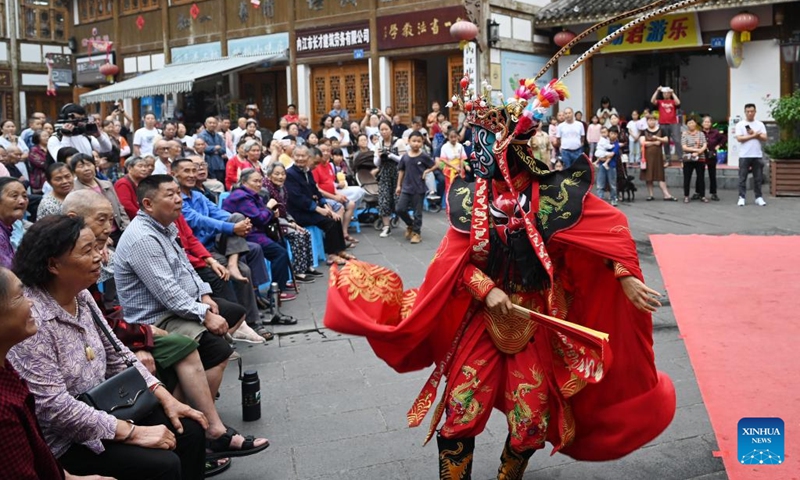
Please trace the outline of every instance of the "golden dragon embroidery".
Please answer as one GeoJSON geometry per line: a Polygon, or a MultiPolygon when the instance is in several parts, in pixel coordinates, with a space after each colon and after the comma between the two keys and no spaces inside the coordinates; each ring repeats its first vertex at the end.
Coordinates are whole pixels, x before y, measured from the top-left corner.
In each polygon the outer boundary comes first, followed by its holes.
{"type": "MultiPolygon", "coordinates": [[[[525,401],[523,396],[541,387],[544,381],[544,374],[535,368],[531,368],[531,372],[533,376],[534,383],[520,383],[514,391],[506,394],[509,400],[514,401],[514,408],[508,412],[507,417],[511,437],[520,440],[523,438],[523,433],[529,436],[540,436],[544,438],[549,417],[548,412],[533,412],[531,408],[525,401]],[[539,421],[534,425],[533,421],[539,421]]],[[[547,400],[546,395],[540,394],[539,399],[542,404],[546,404],[547,400]]]]}
{"type": "Polygon", "coordinates": [[[467,473],[471,464],[473,454],[471,453],[463,458],[459,458],[464,449],[463,443],[459,442],[456,450],[442,450],[440,453],[441,462],[440,473],[440,480],[463,480],[467,477],[467,473]]]}
{"type": "Polygon", "coordinates": [[[474,368],[467,366],[462,366],[461,371],[467,381],[455,387],[451,392],[450,406],[454,415],[460,417],[457,423],[462,424],[467,424],[474,420],[482,411],[483,407],[481,403],[474,399],[474,396],[480,386],[481,382],[477,376],[477,372],[474,368]]]}
{"type": "MultiPolygon", "coordinates": [[[[551,215],[561,212],[563,208],[569,201],[569,193],[566,187],[575,187],[579,185],[581,176],[586,172],[583,171],[576,171],[570,177],[563,180],[560,185],[558,196],[554,198],[543,193],[548,190],[557,187],[554,185],[540,184],[541,196],[540,194],[538,216],[543,226],[547,228],[551,215]]],[[[573,214],[568,211],[554,218],[568,220],[573,214]]]]}

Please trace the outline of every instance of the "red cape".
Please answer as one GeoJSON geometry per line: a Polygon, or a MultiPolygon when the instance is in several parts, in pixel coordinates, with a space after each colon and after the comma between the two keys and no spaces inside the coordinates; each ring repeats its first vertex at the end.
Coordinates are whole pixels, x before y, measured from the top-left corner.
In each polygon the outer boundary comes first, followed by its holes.
{"type": "MultiPolygon", "coordinates": [[[[569,229],[555,234],[548,243],[548,250],[562,252],[574,300],[569,309],[566,320],[608,333],[610,347],[614,357],[613,364],[600,383],[587,386],[569,400],[576,425],[576,437],[572,444],[560,451],[579,460],[603,461],[619,458],[639,448],[660,434],[671,423],[675,410],[675,392],[671,380],[655,368],[652,346],[652,323],[650,315],[636,310],[628,300],[606,261],[617,261],[642,280],[635,243],[630,234],[625,216],[593,195],[588,195],[585,200],[581,220],[569,229]]],[[[419,289],[404,291],[400,277],[384,268],[354,261],[342,271],[333,270],[324,322],[327,327],[342,333],[365,336],[378,356],[399,372],[420,370],[440,361],[450,349],[453,339],[473,300],[462,284],[462,272],[470,257],[470,236],[450,229],[442,241],[419,289]]]]}

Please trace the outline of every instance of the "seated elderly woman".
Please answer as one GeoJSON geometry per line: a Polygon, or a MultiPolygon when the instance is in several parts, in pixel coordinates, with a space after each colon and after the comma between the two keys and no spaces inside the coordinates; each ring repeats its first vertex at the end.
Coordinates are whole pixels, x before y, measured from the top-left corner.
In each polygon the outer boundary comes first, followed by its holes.
{"type": "Polygon", "coordinates": [[[329,266],[335,263],[343,266],[347,260],[353,260],[354,256],[346,252],[347,247],[341,222],[342,217],[325,204],[323,197],[315,182],[314,177],[309,172],[309,149],[302,145],[294,150],[294,164],[286,170],[287,211],[295,218],[298,224],[304,227],[315,226],[321,229],[324,233],[324,249],[328,257],[326,262],[329,266]]]}
{"type": "MultiPolygon", "coordinates": [[[[120,341],[134,352],[136,356],[148,370],[163,382],[168,390],[180,400],[189,403],[206,415],[210,426],[205,431],[206,438],[210,443],[208,451],[216,456],[230,453],[234,456],[250,455],[266,449],[269,445],[268,440],[242,436],[222,423],[217,411],[198,351],[198,343],[186,336],[169,333],[153,325],[129,323],[124,320],[121,309],[104,310],[98,301],[106,320],[120,341]]],[[[103,253],[103,272],[113,280],[113,252],[106,247],[111,228],[112,207],[106,198],[90,190],[72,192],[63,203],[63,215],[83,219],[86,226],[94,232],[97,249],[103,253]]],[[[223,457],[220,462],[212,461],[206,468],[206,475],[217,473],[230,467],[231,462],[223,457]]],[[[93,284],[89,289],[96,300],[101,294],[93,284]]]]}
{"type": "Polygon", "coordinates": [[[96,177],[97,170],[94,158],[92,156],[84,154],[77,154],[70,159],[68,164],[75,177],[74,186],[74,190],[91,189],[105,196],[111,202],[114,214],[111,238],[116,245],[119,241],[122,233],[131,221],[120,202],[112,183],[106,180],[101,180],[96,177]]]}
{"type": "Polygon", "coordinates": [[[287,200],[287,194],[284,185],[286,178],[286,168],[280,162],[274,162],[267,166],[261,194],[268,193],[266,198],[277,201],[273,209],[278,218],[282,235],[289,243],[293,257],[292,266],[295,280],[303,282],[325,274],[313,269],[313,254],[310,233],[305,229],[296,223],[286,210],[287,200]]]}
{"type": "Polygon", "coordinates": [[[101,254],[96,247],[95,234],[80,219],[63,216],[49,216],[34,224],[25,235],[16,256],[14,272],[25,285],[25,296],[33,302],[33,317],[39,333],[11,348],[9,358],[35,396],[37,416],[41,423],[45,439],[53,453],[68,471],[79,474],[99,473],[121,479],[156,478],[163,479],[202,478],[205,465],[205,440],[203,430],[208,428],[208,421],[202,413],[176,400],[125,346],[119,353],[94,322],[94,315],[102,315],[87,289],[100,276],[101,254]],[[133,363],[161,405],[134,425],[77,400],[77,396],[97,386],[107,378],[128,368],[123,357],[133,363]]]}
{"type": "Polygon", "coordinates": [[[22,220],[28,207],[28,196],[26,187],[19,180],[9,177],[2,177],[0,180],[0,266],[10,269],[13,265],[14,253],[14,248],[12,244],[12,237],[15,223],[22,220]]]}
{"type": "Polygon", "coordinates": [[[10,348],[35,334],[37,330],[36,324],[31,317],[31,301],[24,296],[22,283],[12,272],[4,268],[0,268],[0,314],[4,320],[0,325],[0,389],[3,393],[0,397],[0,423],[3,427],[3,440],[0,446],[0,462],[3,466],[3,478],[16,479],[53,479],[66,478],[66,480],[93,480],[110,479],[106,477],[76,477],[64,471],[47,445],[35,414],[33,397],[29,390],[25,381],[20,378],[13,366],[6,358],[10,348]]]}
{"type": "Polygon", "coordinates": [[[74,188],[74,178],[72,173],[67,164],[61,163],[53,163],[46,168],[45,173],[46,181],[51,185],[52,190],[43,196],[37,212],[37,220],[49,215],[56,215],[61,213],[61,207],[63,202],[66,197],[74,188]]]}
{"type": "Polygon", "coordinates": [[[229,159],[226,165],[226,172],[225,183],[228,190],[233,189],[235,185],[240,179],[242,171],[249,169],[261,169],[261,158],[262,148],[259,141],[251,139],[242,138],[237,145],[237,155],[229,159]]]}
{"type": "Polygon", "coordinates": [[[155,158],[151,155],[140,156],[132,156],[125,161],[125,167],[127,174],[121,178],[113,185],[120,203],[123,207],[129,219],[132,220],[137,215],[139,208],[138,200],[136,196],[136,188],[141,180],[148,177],[153,172],[155,165],[155,158]]]}
{"type": "Polygon", "coordinates": [[[272,199],[265,205],[263,198],[259,195],[263,180],[260,169],[251,168],[241,172],[240,186],[236,187],[223,202],[223,209],[228,212],[242,214],[252,222],[252,228],[245,238],[250,242],[257,243],[261,248],[265,259],[270,261],[272,281],[283,287],[289,282],[289,261],[288,254],[283,245],[278,243],[267,235],[268,224],[276,217],[272,209],[278,203],[272,199]]]}

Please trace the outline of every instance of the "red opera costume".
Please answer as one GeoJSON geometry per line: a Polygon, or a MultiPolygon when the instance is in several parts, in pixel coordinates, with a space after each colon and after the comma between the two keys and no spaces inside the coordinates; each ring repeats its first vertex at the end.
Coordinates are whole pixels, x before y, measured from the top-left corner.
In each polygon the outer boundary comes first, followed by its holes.
{"type": "MultiPolygon", "coordinates": [[[[590,193],[593,182],[591,165],[584,156],[565,171],[551,171],[533,156],[528,140],[534,135],[547,108],[567,96],[566,88],[556,79],[539,89],[535,78],[522,80],[513,97],[494,107],[486,84],[479,93],[468,89],[469,79],[462,80],[463,94],[453,96],[473,128],[474,152],[470,160],[477,182],[469,184],[459,177],[452,178],[447,198],[450,228],[441,243],[420,288],[405,290],[398,275],[382,267],[355,261],[332,273],[324,324],[335,331],[366,337],[376,354],[399,373],[436,366],[408,413],[409,426],[419,426],[430,413],[427,442],[438,429],[440,479],[470,479],[474,438],[483,430],[494,408],[504,413],[509,430],[498,473],[499,480],[521,479],[530,456],[548,441],[558,451],[579,460],[602,461],[624,457],[659,435],[670,424],[676,409],[675,391],[670,378],[655,369],[650,311],[636,303],[631,288],[653,294],[644,284],[635,245],[625,215],[590,193]],[[447,382],[437,402],[437,392],[443,380],[447,382]],[[498,299],[511,310],[498,309],[498,299]]],[[[650,17],[643,15],[597,43],[579,61],[583,61],[617,35],[622,35],[650,17]]],[[[698,1],[685,0],[650,13],[662,14],[698,1]]],[[[576,42],[598,28],[593,27],[575,38],[576,42]]]]}

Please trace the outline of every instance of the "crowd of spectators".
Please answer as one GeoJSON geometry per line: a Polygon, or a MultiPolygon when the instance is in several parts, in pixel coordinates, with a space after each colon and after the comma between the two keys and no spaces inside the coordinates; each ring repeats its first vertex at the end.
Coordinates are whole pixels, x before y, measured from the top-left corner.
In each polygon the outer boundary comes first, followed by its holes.
{"type": "Polygon", "coordinates": [[[278,284],[278,302],[294,301],[300,285],[317,281],[324,274],[315,268],[312,228],[320,229],[326,263],[342,265],[351,259],[359,241],[351,226],[367,208],[367,192],[356,171],[362,170],[379,191],[372,207],[385,221],[380,237],[390,236],[393,216],[405,219],[407,239],[418,244],[423,196],[436,203],[454,176],[468,174],[469,130],[453,128],[435,104],[426,121],[417,116],[407,128],[390,110],[371,109],[355,121],[338,100],[313,132],[308,119],[291,105],[274,132],[259,125],[256,106],[248,106],[245,116],[234,121],[210,116],[190,133],[183,123],[158,122],[152,114],[143,115],[141,128],[131,131],[131,119],[118,103],[108,118],[89,115],[81,105],[65,104],[54,123],[35,112],[19,136],[14,121],[3,122],[0,140],[0,299],[8,321],[0,330],[0,380],[10,393],[0,396],[0,422],[28,435],[14,437],[13,448],[3,449],[10,478],[75,478],[79,475],[103,475],[116,478],[201,478],[225,471],[234,457],[258,453],[270,445],[266,438],[241,434],[224,423],[214,406],[228,361],[242,356],[233,349],[237,341],[261,345],[274,338],[268,323],[293,323],[293,317],[267,314],[271,300],[260,287],[278,284]],[[78,400],[78,396],[126,367],[128,361],[134,365],[161,404],[146,418],[132,424],[78,400]],[[419,197],[406,197],[406,174],[420,189],[419,197]],[[104,319],[113,334],[111,340],[97,327],[96,318],[104,319]]]}

